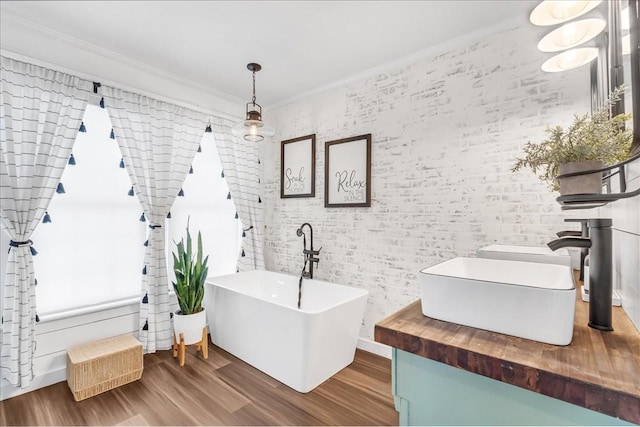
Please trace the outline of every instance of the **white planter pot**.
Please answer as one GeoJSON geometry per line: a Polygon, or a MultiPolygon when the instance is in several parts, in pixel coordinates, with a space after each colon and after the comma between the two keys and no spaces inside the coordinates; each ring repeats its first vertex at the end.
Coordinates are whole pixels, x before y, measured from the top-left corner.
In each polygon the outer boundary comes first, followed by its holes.
{"type": "Polygon", "coordinates": [[[184,341],[186,345],[196,344],[202,340],[203,330],[206,326],[206,310],[204,306],[201,312],[189,315],[182,315],[175,311],[173,318],[174,331],[177,342],[180,342],[180,334],[182,333],[184,337],[184,341]]]}

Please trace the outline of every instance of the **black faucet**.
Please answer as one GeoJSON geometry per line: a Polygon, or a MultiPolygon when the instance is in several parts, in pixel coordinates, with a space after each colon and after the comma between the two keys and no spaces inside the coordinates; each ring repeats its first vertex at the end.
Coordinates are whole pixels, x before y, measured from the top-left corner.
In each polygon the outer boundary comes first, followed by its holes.
{"type": "Polygon", "coordinates": [[[313,230],[310,224],[305,222],[297,229],[296,233],[298,237],[303,236],[303,248],[304,260],[305,260],[303,269],[302,276],[313,280],[313,263],[318,264],[320,259],[315,256],[319,255],[321,248],[316,251],[313,247],[313,230]],[[302,229],[306,226],[309,228],[310,238],[310,248],[308,251],[306,244],[306,236],[302,229]],[[306,270],[306,265],[310,266],[308,272],[306,270]]]}
{"type": "Polygon", "coordinates": [[[562,237],[552,241],[547,244],[551,250],[567,247],[577,247],[590,250],[590,263],[589,278],[590,282],[589,301],[589,327],[605,331],[613,331],[612,322],[612,220],[607,218],[586,219],[589,231],[589,237],[562,237]]]}
{"type": "MultiPolygon", "coordinates": [[[[588,219],[576,219],[571,218],[563,220],[566,222],[577,222],[581,223],[581,231],[561,231],[555,234],[559,237],[564,237],[568,236],[579,237],[589,238],[588,219]]],[[[589,249],[583,247],[580,251],[580,271],[579,280],[584,282],[585,259],[589,252],[589,249]]]]}

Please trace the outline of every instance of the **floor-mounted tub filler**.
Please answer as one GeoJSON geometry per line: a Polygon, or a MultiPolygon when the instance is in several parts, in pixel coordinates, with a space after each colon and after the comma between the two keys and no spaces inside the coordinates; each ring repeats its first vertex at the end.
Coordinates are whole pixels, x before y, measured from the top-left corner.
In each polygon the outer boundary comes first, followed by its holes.
{"type": "Polygon", "coordinates": [[[299,277],[268,271],[257,270],[210,278],[205,289],[204,304],[207,308],[209,327],[213,343],[297,391],[307,393],[353,362],[368,292],[364,290],[317,280],[304,279],[302,287],[301,309],[297,308],[299,277]]]}

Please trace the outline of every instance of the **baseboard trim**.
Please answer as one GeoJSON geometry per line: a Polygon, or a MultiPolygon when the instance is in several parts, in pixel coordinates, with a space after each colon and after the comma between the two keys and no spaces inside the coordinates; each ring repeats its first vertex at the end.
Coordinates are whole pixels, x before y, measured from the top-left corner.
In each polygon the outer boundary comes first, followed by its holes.
{"type": "Polygon", "coordinates": [[[389,359],[393,358],[392,357],[392,352],[391,347],[365,338],[359,337],[357,344],[357,348],[389,359]]]}
{"type": "Polygon", "coordinates": [[[66,366],[47,373],[43,375],[36,376],[28,387],[22,388],[15,387],[3,380],[0,386],[0,401],[14,397],[42,388],[55,384],[59,382],[66,381],[66,366]]]}

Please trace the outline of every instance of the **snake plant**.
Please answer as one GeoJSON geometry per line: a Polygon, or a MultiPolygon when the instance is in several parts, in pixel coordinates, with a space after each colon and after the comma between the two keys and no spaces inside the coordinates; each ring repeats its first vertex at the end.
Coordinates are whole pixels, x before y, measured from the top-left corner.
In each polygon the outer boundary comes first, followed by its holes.
{"type": "Polygon", "coordinates": [[[192,250],[192,239],[190,233],[188,223],[187,226],[187,240],[185,246],[184,238],[176,244],[177,254],[172,252],[174,269],[176,281],[172,283],[180,308],[180,314],[185,315],[194,314],[202,311],[202,302],[204,294],[204,283],[207,277],[208,269],[207,264],[208,256],[202,259],[202,237],[200,232],[198,232],[197,247],[197,253],[194,254],[192,250]]]}

